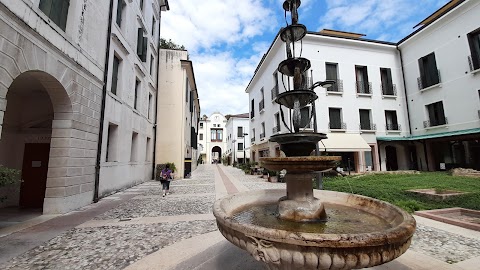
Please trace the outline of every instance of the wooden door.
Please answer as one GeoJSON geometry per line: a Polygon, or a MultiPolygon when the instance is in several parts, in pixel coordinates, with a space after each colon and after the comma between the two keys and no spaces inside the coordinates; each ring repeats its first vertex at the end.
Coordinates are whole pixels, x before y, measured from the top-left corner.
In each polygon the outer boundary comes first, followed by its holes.
{"type": "Polygon", "coordinates": [[[29,208],[42,208],[45,195],[48,167],[50,144],[42,143],[27,143],[25,146],[22,170],[22,179],[20,197],[20,207],[29,208]]]}

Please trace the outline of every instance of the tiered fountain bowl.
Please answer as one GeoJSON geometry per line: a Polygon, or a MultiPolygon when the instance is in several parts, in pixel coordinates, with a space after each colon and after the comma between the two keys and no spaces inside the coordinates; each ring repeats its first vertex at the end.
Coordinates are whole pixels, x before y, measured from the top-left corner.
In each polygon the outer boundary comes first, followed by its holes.
{"type": "Polygon", "coordinates": [[[412,216],[403,210],[386,202],[363,196],[338,192],[313,190],[313,172],[334,168],[340,157],[328,156],[309,156],[321,140],[328,138],[324,133],[306,132],[303,125],[312,119],[306,118],[300,113],[301,109],[313,103],[318,97],[313,90],[316,86],[326,85],[325,82],[307,83],[307,71],[310,67],[310,60],[295,56],[295,45],[290,51],[290,45],[302,39],[306,33],[306,27],[298,23],[297,9],[300,5],[300,0],[286,0],[283,5],[285,11],[292,12],[292,24],[283,29],[280,34],[282,41],[286,42],[287,59],[280,63],[277,70],[293,82],[293,90],[287,90],[277,96],[275,102],[279,104],[284,125],[291,132],[271,136],[269,140],[278,143],[286,157],[261,158],[262,166],[270,170],[280,171],[286,169],[286,190],[263,190],[244,192],[228,196],[215,202],[213,210],[219,230],[230,242],[246,250],[258,260],[265,262],[269,269],[349,269],[370,267],[388,262],[398,257],[408,249],[416,224],[412,216]],[[282,106],[288,108],[292,118],[288,126],[284,120],[282,106]]]}

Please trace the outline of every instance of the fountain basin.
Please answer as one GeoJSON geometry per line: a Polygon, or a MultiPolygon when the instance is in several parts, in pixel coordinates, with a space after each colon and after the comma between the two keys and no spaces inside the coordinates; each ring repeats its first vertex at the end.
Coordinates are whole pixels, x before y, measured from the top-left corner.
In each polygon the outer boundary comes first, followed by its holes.
{"type": "Polygon", "coordinates": [[[269,269],[354,269],[374,266],[393,260],[405,252],[410,245],[411,238],[415,230],[415,221],[412,216],[395,206],[385,202],[363,196],[337,192],[315,190],[313,195],[327,205],[334,204],[367,212],[375,215],[382,219],[389,226],[385,230],[362,233],[350,233],[346,232],[338,234],[304,232],[300,231],[269,228],[252,224],[239,222],[233,218],[236,213],[250,207],[278,203],[279,199],[286,195],[286,190],[260,190],[233,194],[215,202],[213,211],[220,231],[229,241],[252,254],[255,259],[265,262],[269,269]]]}

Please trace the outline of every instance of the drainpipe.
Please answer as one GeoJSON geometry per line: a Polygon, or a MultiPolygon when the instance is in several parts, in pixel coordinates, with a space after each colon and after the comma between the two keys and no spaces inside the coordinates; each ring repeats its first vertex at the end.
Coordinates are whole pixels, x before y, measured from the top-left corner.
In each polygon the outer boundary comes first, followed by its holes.
{"type": "Polygon", "coordinates": [[[160,52],[160,44],[161,22],[161,17],[162,7],[165,7],[167,11],[168,10],[169,10],[168,0],[165,0],[165,4],[159,6],[159,26],[158,35],[159,35],[157,47],[158,56],[157,57],[157,61],[156,66],[157,64],[156,73],[157,78],[156,83],[156,98],[155,107],[153,115],[154,119],[153,132],[153,144],[154,150],[153,148],[152,169],[152,179],[155,179],[156,161],[156,146],[157,124],[157,120],[159,93],[159,74],[160,52]]]}
{"type": "Polygon", "coordinates": [[[100,172],[101,152],[103,140],[103,134],[105,113],[107,84],[108,76],[109,59],[110,51],[110,47],[112,27],[113,9],[113,4],[114,0],[110,0],[109,17],[108,23],[109,22],[107,33],[107,39],[105,60],[104,75],[104,83],[102,91],[102,99],[100,115],[99,138],[98,137],[97,153],[95,171],[94,196],[93,200],[96,204],[99,200],[99,182],[100,172]]]}

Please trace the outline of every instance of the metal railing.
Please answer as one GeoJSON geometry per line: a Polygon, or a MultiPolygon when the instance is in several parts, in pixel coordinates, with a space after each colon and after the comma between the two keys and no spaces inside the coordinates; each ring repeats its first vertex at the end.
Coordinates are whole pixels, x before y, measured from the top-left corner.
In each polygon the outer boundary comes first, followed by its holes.
{"type": "Polygon", "coordinates": [[[396,84],[388,85],[381,84],[382,94],[386,96],[397,96],[397,93],[396,84]]]}
{"type": "Polygon", "coordinates": [[[271,89],[271,99],[274,100],[279,94],[279,87],[280,86],[276,85],[271,89]]]}
{"type": "Polygon", "coordinates": [[[341,92],[339,93],[343,92],[343,80],[339,79],[335,80],[332,81],[335,81],[335,84],[330,87],[328,87],[326,91],[329,92],[341,92]]]}
{"type": "Polygon", "coordinates": [[[370,123],[361,123],[359,124],[360,130],[369,130],[373,131],[377,130],[376,124],[370,123]]]}
{"type": "Polygon", "coordinates": [[[470,71],[474,71],[475,70],[480,69],[480,56],[476,56],[476,59],[475,56],[469,55],[468,58],[468,60],[470,71]]]}
{"type": "Polygon", "coordinates": [[[401,125],[399,124],[386,124],[386,130],[395,131],[401,131],[401,125]]]}
{"type": "Polygon", "coordinates": [[[346,123],[340,122],[329,122],[329,128],[333,130],[346,130],[347,128],[347,127],[346,123]]]}
{"type": "Polygon", "coordinates": [[[448,120],[446,116],[444,119],[439,119],[429,120],[423,121],[424,128],[432,127],[437,126],[444,125],[448,124],[448,120]]]}
{"type": "Polygon", "coordinates": [[[422,77],[418,77],[417,79],[418,89],[421,90],[434,85],[441,83],[441,80],[440,71],[437,69],[436,75],[438,76],[435,78],[430,82],[426,82],[422,77]]]}
{"type": "Polygon", "coordinates": [[[357,93],[362,94],[372,94],[372,83],[370,82],[360,81],[356,81],[356,89],[357,93]]]}
{"type": "Polygon", "coordinates": [[[272,133],[274,134],[279,132],[280,130],[280,125],[276,126],[272,128],[272,133]]]}
{"type": "Polygon", "coordinates": [[[262,111],[264,108],[264,100],[262,99],[259,103],[259,111],[262,111]]]}
{"type": "Polygon", "coordinates": [[[260,133],[260,139],[266,138],[265,137],[265,133],[260,133]]]}

